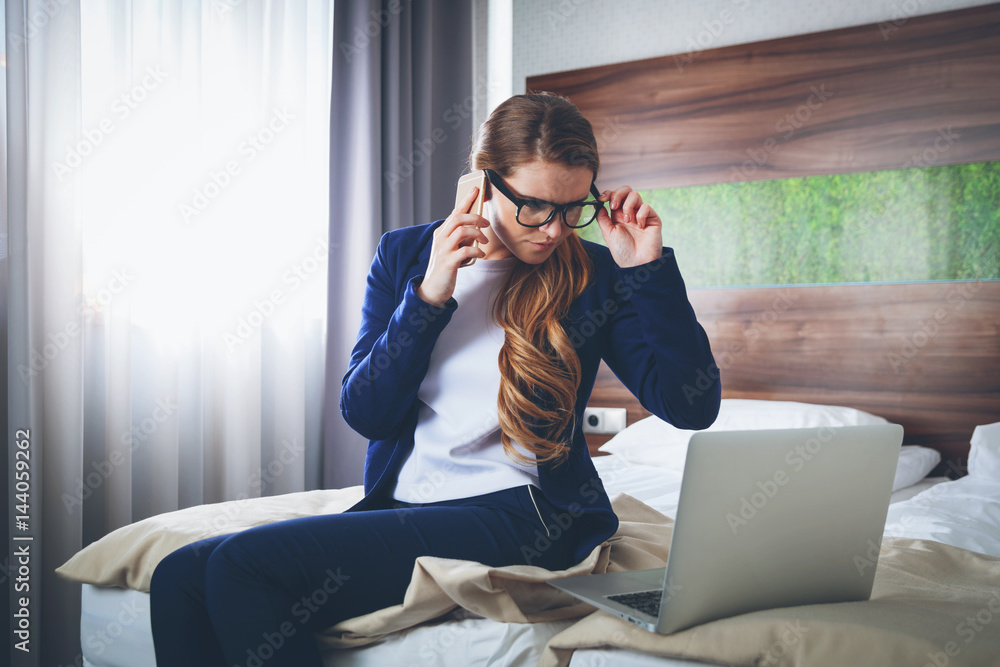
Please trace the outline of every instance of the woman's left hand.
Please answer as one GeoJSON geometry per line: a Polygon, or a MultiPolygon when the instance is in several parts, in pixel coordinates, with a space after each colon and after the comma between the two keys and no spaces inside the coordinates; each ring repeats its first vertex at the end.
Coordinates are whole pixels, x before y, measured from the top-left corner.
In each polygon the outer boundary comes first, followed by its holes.
{"type": "Polygon", "coordinates": [[[607,202],[610,215],[606,209],[599,211],[597,220],[606,243],[619,267],[623,268],[637,266],[660,258],[662,254],[662,221],[649,205],[643,202],[639,194],[626,185],[615,190],[604,190],[599,200],[607,202]]]}

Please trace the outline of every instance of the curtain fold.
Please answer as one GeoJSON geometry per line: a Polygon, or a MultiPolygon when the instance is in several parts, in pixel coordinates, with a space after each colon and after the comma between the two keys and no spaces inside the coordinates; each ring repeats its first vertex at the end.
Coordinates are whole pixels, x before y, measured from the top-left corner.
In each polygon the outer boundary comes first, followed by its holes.
{"type": "Polygon", "coordinates": [[[85,3],[21,0],[5,3],[5,214],[10,252],[3,257],[7,278],[7,424],[13,449],[15,428],[30,431],[31,467],[30,530],[7,525],[13,536],[31,537],[31,652],[10,650],[13,665],[81,665],[80,628],[80,586],[61,581],[52,572],[80,548],[121,526],[155,514],[202,503],[313,489],[321,485],[328,248],[328,150],[332,6],[328,0],[276,3],[89,0],[85,3]]]}
{"type": "Polygon", "coordinates": [[[361,483],[367,442],[346,425],[339,413],[340,387],[358,331],[367,272],[381,233],[394,229],[446,218],[453,208],[456,183],[465,166],[473,132],[472,109],[477,94],[484,104],[488,85],[474,85],[472,78],[473,3],[457,0],[429,0],[412,3],[399,0],[338,0],[335,5],[330,126],[330,262],[324,435],[325,449],[324,486],[335,488],[361,483]]]}
{"type": "Polygon", "coordinates": [[[11,562],[27,566],[21,593],[28,604],[16,604],[11,613],[26,610],[29,634],[17,636],[10,652],[12,666],[57,664],[57,659],[73,655],[70,648],[54,651],[42,639],[44,625],[71,634],[79,620],[79,587],[62,585],[50,574],[82,539],[82,521],[61,508],[61,492],[73,487],[83,462],[82,366],[83,340],[76,296],[82,261],[79,212],[73,204],[80,187],[79,178],[72,175],[60,180],[49,166],[61,158],[60,149],[73,141],[79,131],[80,45],[78,9],[70,6],[49,16],[29,3],[6,3],[7,137],[7,218],[9,241],[8,275],[9,279],[7,400],[11,448],[24,441],[31,466],[25,483],[29,489],[24,521],[11,527],[11,562]],[[67,96],[45,95],[45,89],[65,91],[67,96]],[[36,120],[46,118],[45,128],[36,120]]]}

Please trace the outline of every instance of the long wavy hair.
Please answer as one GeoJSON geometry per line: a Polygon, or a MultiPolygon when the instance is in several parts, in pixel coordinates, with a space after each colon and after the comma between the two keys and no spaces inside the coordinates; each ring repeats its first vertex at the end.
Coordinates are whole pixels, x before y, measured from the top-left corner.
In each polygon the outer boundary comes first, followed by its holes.
{"type": "MultiPolygon", "coordinates": [[[[498,356],[501,376],[498,404],[502,443],[508,457],[522,464],[562,462],[569,453],[576,397],[581,380],[580,361],[560,320],[566,315],[572,301],[583,292],[591,277],[592,264],[578,237],[571,233],[547,260],[537,266],[518,261],[496,298],[493,309],[496,321],[505,332],[505,341],[498,356]],[[529,458],[516,448],[515,444],[534,458],[529,458]]],[[[491,169],[503,177],[510,176],[517,167],[539,160],[572,167],[587,166],[596,177],[599,167],[597,143],[590,123],[569,100],[554,94],[540,93],[514,96],[498,106],[480,128],[469,159],[473,169],[491,169]]]]}

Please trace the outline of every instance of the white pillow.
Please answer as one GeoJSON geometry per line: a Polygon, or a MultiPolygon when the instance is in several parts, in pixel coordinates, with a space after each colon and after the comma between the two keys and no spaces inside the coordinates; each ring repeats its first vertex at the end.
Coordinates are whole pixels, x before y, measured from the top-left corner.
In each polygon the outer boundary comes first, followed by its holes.
{"type": "Polygon", "coordinates": [[[971,448],[968,463],[968,475],[983,479],[1000,480],[1000,422],[987,425],[980,425],[975,428],[971,440],[971,448]]]}
{"type": "MultiPolygon", "coordinates": [[[[883,418],[854,408],[796,402],[747,399],[722,399],[719,417],[707,430],[711,431],[833,427],[889,423],[883,418]]],[[[695,431],[678,429],[654,416],[639,421],[625,429],[599,448],[600,451],[619,455],[630,462],[668,468],[679,472],[683,470],[688,442],[695,431]]],[[[940,452],[924,447],[907,446],[902,448],[893,486],[893,490],[909,486],[924,478],[940,461],[940,452]]]]}
{"type": "Polygon", "coordinates": [[[920,446],[902,446],[892,489],[894,491],[913,485],[926,477],[941,460],[941,453],[936,450],[920,446]]]}
{"type": "MultiPolygon", "coordinates": [[[[799,402],[746,399],[722,399],[718,418],[706,431],[812,428],[888,423],[885,419],[860,410],[846,407],[803,403],[799,402]]],[[[624,429],[599,448],[603,452],[620,454],[630,461],[682,469],[688,441],[696,431],[679,429],[655,417],[648,417],[624,429]]]]}

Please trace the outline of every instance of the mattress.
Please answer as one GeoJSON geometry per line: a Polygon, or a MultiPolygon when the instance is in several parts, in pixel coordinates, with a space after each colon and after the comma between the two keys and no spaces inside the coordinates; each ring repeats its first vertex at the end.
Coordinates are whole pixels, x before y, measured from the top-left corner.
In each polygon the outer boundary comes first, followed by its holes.
{"type": "MultiPolygon", "coordinates": [[[[534,624],[507,624],[474,617],[456,617],[441,624],[411,628],[365,648],[325,652],[324,660],[325,667],[383,667],[387,665],[433,667],[468,667],[472,665],[531,665],[537,663],[542,649],[551,637],[571,625],[576,620],[534,624]]],[[[81,638],[84,665],[88,667],[135,667],[155,665],[149,614],[149,593],[125,589],[101,587],[83,584],[81,638]]]]}
{"type": "MultiPolygon", "coordinates": [[[[573,621],[530,624],[501,623],[476,617],[453,617],[439,624],[419,626],[393,635],[363,648],[324,653],[324,665],[360,667],[392,665],[431,667],[468,667],[472,665],[535,665],[549,639],[570,625],[573,621]]],[[[81,641],[84,664],[90,667],[132,667],[155,664],[149,618],[149,595],[143,592],[83,584],[82,595],[81,641]]],[[[595,463],[610,495],[626,493],[671,517],[675,517],[681,477],[679,472],[654,466],[635,464],[615,455],[597,458],[595,463]]],[[[577,667],[596,667],[613,664],[628,667],[690,665],[695,663],[648,656],[636,652],[609,650],[577,651],[571,664],[577,667]]],[[[937,540],[944,537],[947,515],[934,522],[925,517],[906,520],[909,515],[890,512],[887,534],[893,529],[907,536],[921,537],[932,532],[937,540]]],[[[945,478],[921,480],[918,484],[895,491],[893,503],[914,503],[911,511],[926,513],[931,503],[921,499],[925,491],[943,482],[945,478]]],[[[956,508],[970,499],[964,496],[956,508]]]]}
{"type": "Polygon", "coordinates": [[[101,587],[86,584],[82,586],[81,644],[84,666],[133,667],[144,665],[155,665],[149,615],[149,593],[126,589],[101,587]]]}

